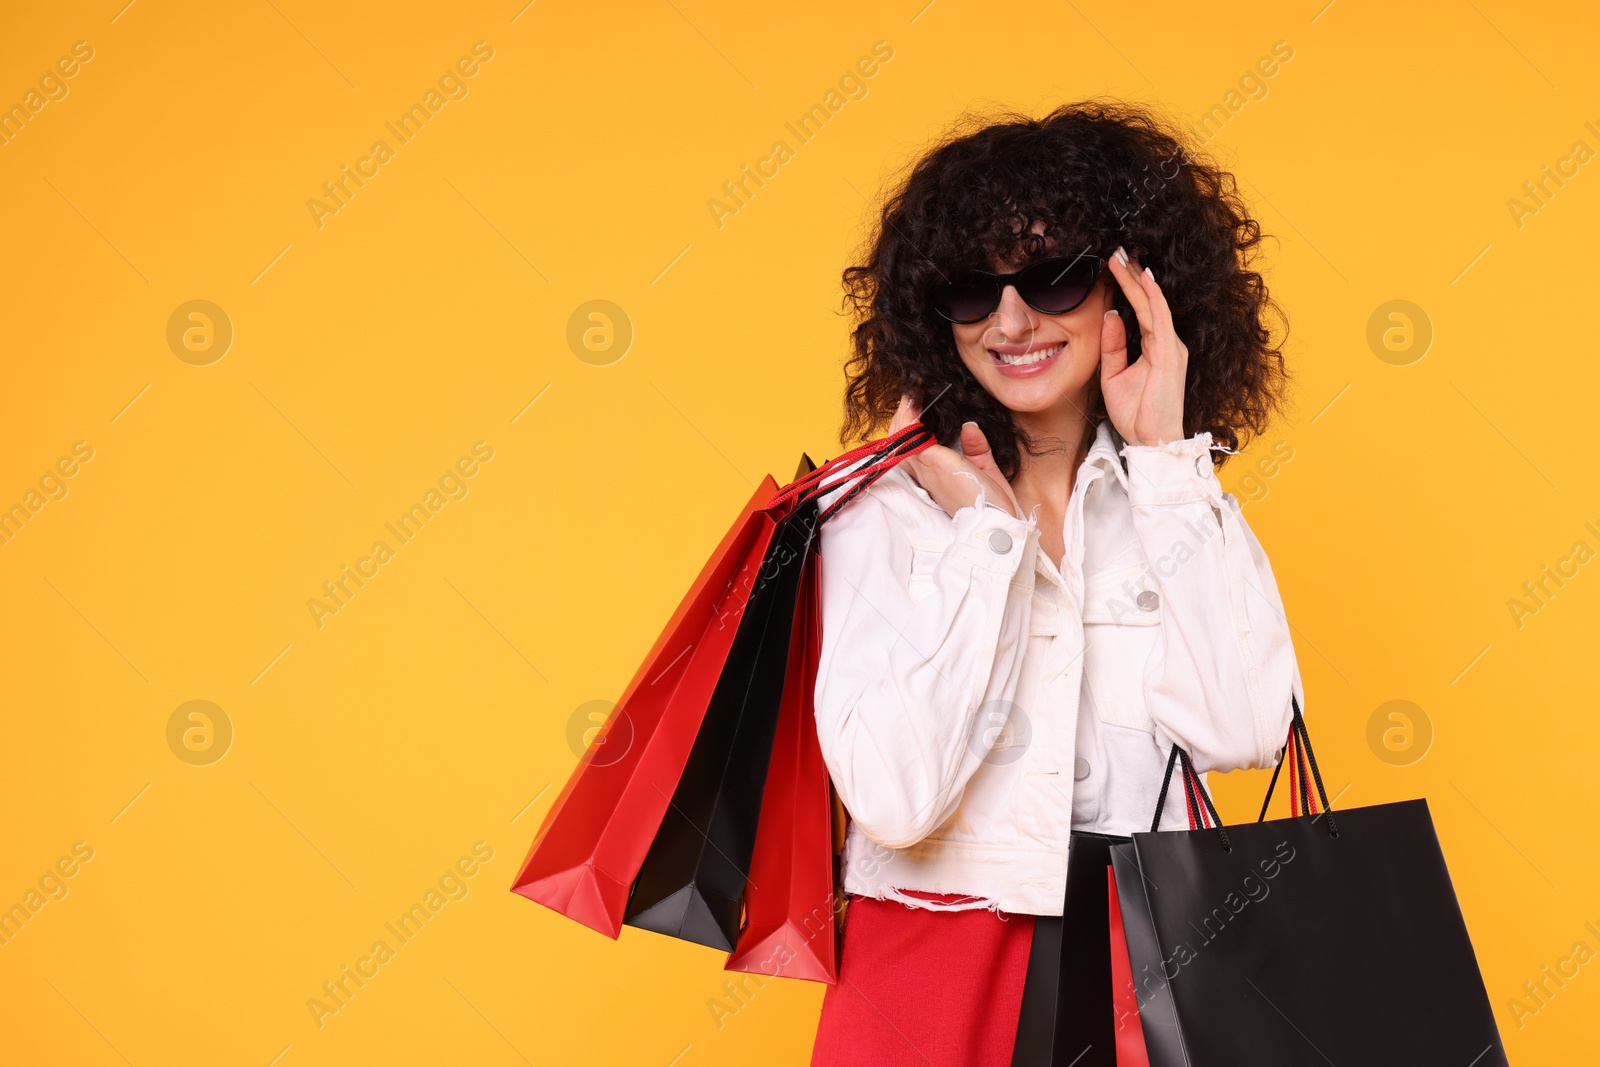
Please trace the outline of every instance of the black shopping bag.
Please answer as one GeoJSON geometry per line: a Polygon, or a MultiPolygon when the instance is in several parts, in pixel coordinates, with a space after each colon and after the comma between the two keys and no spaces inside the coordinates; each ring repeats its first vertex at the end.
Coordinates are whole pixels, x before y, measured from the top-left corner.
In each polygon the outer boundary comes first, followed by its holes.
{"type": "Polygon", "coordinates": [[[803,566],[813,547],[819,509],[815,499],[805,499],[778,523],[682,775],[631,891],[623,923],[733,952],[742,922],[742,906],[781,701],[803,566]]]}
{"type": "Polygon", "coordinates": [[[1283,761],[1299,779],[1301,815],[1266,821],[1222,827],[1186,753],[1176,748],[1167,770],[1180,761],[1190,813],[1199,812],[1202,829],[1164,832],[1151,831],[1110,849],[1150,1067],[1324,1067],[1328,1064],[1386,1067],[1443,1064],[1504,1067],[1508,1061],[1427,806],[1421,799],[1331,812],[1297,702],[1283,761]],[[1320,814],[1305,791],[1308,764],[1321,800],[1320,814]]]}
{"type": "Polygon", "coordinates": [[[1077,830],[1070,833],[1063,916],[1036,916],[1011,1067],[1117,1067],[1109,925],[1107,872],[1111,846],[1130,842],[1132,838],[1077,830]]]}

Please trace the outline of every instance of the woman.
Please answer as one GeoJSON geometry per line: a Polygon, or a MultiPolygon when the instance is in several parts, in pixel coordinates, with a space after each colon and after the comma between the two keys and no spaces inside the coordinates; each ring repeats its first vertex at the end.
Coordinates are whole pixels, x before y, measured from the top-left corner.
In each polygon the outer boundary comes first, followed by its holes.
{"type": "MultiPolygon", "coordinates": [[[[1285,377],[1273,303],[1250,263],[1261,236],[1228,175],[1192,155],[1186,139],[1137,107],[1089,102],[962,130],[919,160],[884,209],[864,263],[844,272],[857,320],[848,372],[846,440],[921,419],[942,441],[901,463],[822,526],[822,643],[814,705],[822,752],[850,819],[844,854],[845,920],[840,979],[825,996],[812,1064],[1009,1064],[1035,916],[1062,916],[1070,832],[1124,835],[1149,829],[1172,744],[1182,745],[1200,772],[1271,766],[1286,737],[1300,680],[1287,622],[1268,561],[1215,468],[1275,411],[1285,377]]],[[[1163,826],[1188,826],[1181,789],[1169,791],[1163,826]]]]}

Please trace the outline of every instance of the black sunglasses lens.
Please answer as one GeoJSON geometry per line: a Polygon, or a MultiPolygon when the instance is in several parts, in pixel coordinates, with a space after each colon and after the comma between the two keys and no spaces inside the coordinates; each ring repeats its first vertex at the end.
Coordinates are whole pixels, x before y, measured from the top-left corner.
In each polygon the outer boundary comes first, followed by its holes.
{"type": "Polygon", "coordinates": [[[992,278],[975,275],[967,275],[956,278],[938,289],[936,301],[940,313],[946,318],[957,323],[970,323],[982,320],[994,310],[998,303],[998,291],[992,278]]]}
{"type": "Polygon", "coordinates": [[[1061,314],[1074,309],[1084,301],[1092,290],[1098,274],[1098,260],[1091,257],[1079,257],[1074,259],[1053,259],[1036,264],[1023,272],[1016,281],[1019,295],[1034,308],[1049,314],[1061,314]]]}

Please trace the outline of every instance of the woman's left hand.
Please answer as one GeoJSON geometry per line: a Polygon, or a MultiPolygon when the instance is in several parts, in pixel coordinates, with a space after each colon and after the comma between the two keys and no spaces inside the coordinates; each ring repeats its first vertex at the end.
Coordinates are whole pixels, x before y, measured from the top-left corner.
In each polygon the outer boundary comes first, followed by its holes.
{"type": "Polygon", "coordinates": [[[1188,350],[1176,335],[1166,298],[1152,276],[1132,257],[1123,262],[1123,249],[1107,259],[1114,278],[1121,286],[1136,315],[1141,331],[1141,357],[1129,366],[1126,332],[1121,315],[1112,309],[1102,321],[1100,380],[1107,414],[1125,441],[1133,446],[1158,445],[1183,439],[1183,416],[1188,350]]]}

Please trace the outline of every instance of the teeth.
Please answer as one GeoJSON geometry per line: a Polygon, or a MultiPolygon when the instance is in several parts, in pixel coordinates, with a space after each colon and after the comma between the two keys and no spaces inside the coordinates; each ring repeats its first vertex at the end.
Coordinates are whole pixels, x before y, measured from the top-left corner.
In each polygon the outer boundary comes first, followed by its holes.
{"type": "Polygon", "coordinates": [[[1014,355],[995,352],[994,354],[999,361],[1012,366],[1026,366],[1052,357],[1059,353],[1064,346],[1064,342],[1047,349],[1040,350],[1024,355],[1014,355]]]}

